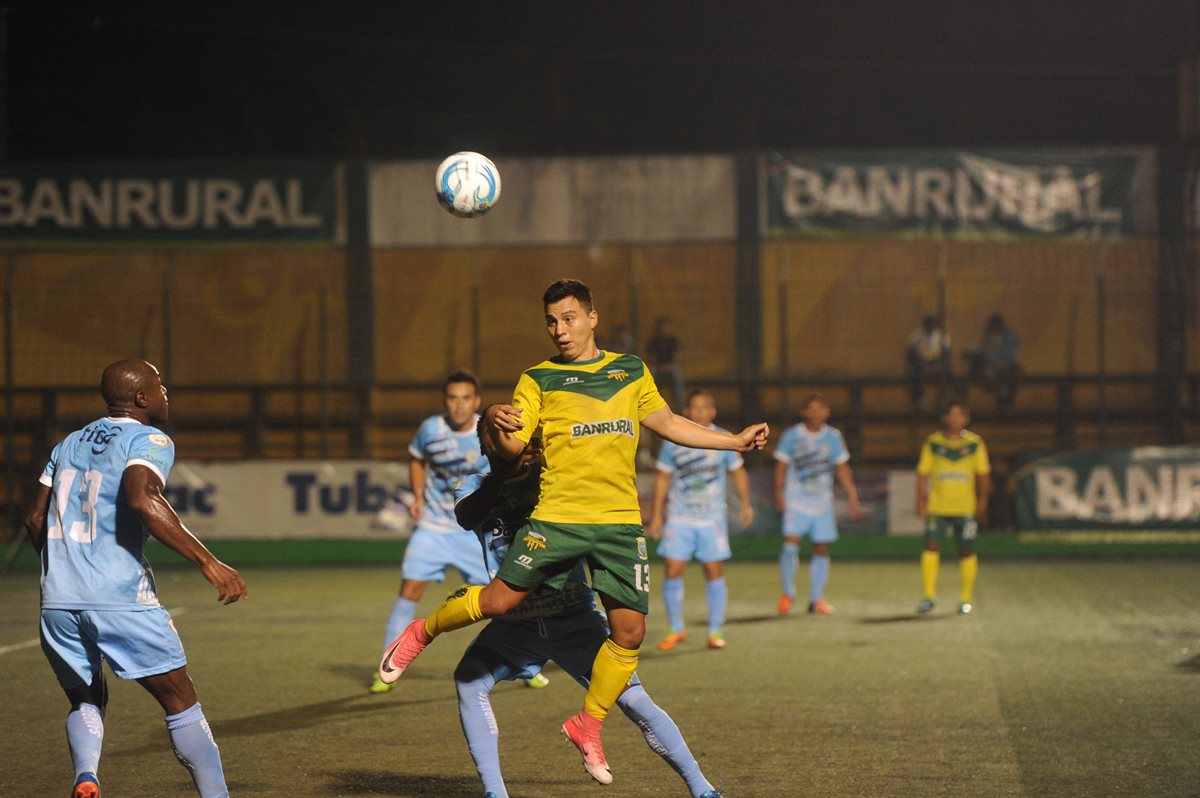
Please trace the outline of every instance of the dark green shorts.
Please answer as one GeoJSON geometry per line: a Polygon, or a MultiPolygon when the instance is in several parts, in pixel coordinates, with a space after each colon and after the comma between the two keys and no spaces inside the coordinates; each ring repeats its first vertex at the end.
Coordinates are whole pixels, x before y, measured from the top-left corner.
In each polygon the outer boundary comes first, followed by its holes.
{"type": "Polygon", "coordinates": [[[576,563],[584,559],[590,569],[593,588],[625,606],[645,614],[649,606],[649,564],[646,540],[641,524],[563,524],[530,519],[518,532],[504,562],[497,573],[498,578],[517,588],[530,589],[543,584],[556,589],[561,588],[576,563]]]}
{"type": "Polygon", "coordinates": [[[946,537],[947,533],[952,532],[958,545],[974,549],[978,531],[977,522],[973,516],[935,516],[931,515],[926,518],[924,539],[926,543],[937,543],[946,537]]]}

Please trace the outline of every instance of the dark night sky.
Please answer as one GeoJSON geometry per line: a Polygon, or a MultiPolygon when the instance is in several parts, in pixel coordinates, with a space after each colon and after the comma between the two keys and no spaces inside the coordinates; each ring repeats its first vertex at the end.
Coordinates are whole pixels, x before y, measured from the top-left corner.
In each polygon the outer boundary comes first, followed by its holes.
{"type": "Polygon", "coordinates": [[[11,160],[246,157],[429,157],[464,147],[502,154],[716,151],[768,147],[1160,144],[1177,140],[1178,61],[1200,47],[1200,13],[1194,0],[1012,0],[1008,2],[886,0],[627,2],[428,3],[392,2],[324,4],[291,2],[113,4],[29,0],[7,3],[9,154],[11,160]]]}

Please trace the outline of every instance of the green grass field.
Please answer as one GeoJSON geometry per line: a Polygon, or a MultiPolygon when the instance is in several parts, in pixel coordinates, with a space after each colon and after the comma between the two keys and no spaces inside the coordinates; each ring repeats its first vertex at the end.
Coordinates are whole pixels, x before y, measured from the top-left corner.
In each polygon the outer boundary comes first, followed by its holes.
{"type": "MultiPolygon", "coordinates": [[[[912,614],[919,595],[916,561],[835,562],[828,598],[839,608],[833,618],[773,617],[778,577],[770,561],[730,565],[730,615],[724,652],[703,648],[703,587],[697,571],[689,573],[687,602],[694,639],[668,654],[652,650],[665,625],[656,592],[640,672],[651,694],[677,720],[708,777],[730,796],[1200,796],[1200,560],[982,560],[976,614],[954,615],[958,568],[947,559],[941,578],[942,605],[928,618],[912,614]]],[[[159,594],[174,613],[190,657],[190,668],[221,751],[233,796],[395,796],[478,798],[481,794],[459,725],[450,671],[472,634],[464,630],[438,640],[388,696],[370,696],[365,691],[396,585],[396,567],[253,567],[243,569],[252,594],[247,602],[223,608],[196,570],[162,569],[159,594]]],[[[505,684],[494,693],[503,764],[513,798],[604,793],[609,796],[687,796],[682,783],[645,745],[636,728],[617,713],[606,727],[606,749],[617,780],[607,789],[593,786],[556,728],[581,703],[582,691],[551,667],[551,686],[542,692],[505,684]]],[[[38,646],[19,647],[37,636],[37,578],[26,570],[0,579],[0,717],[0,796],[67,795],[72,775],[62,725],[68,707],[38,646]]],[[[106,797],[193,795],[189,779],[172,755],[158,706],[136,685],[113,680],[101,773],[106,797]]],[[[442,591],[431,590],[422,608],[432,607],[442,591]]]]}

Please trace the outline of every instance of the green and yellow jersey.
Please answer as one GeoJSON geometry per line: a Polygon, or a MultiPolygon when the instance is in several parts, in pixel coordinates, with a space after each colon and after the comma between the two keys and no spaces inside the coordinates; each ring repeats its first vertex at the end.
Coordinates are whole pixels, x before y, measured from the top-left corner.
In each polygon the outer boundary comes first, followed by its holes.
{"type": "Polygon", "coordinates": [[[640,434],[640,422],[648,415],[666,406],[648,369],[640,359],[632,355],[603,352],[597,358],[563,364],[550,359],[526,371],[517,384],[511,404],[522,409],[524,428],[515,435],[526,443],[540,426],[546,465],[542,475],[540,497],[532,518],[546,522],[572,524],[641,524],[634,460],[640,434]]]}
{"type": "Polygon", "coordinates": [[[931,477],[927,501],[927,514],[937,516],[973,516],[976,511],[976,476],[991,473],[987,451],[982,437],[965,429],[959,438],[949,439],[940,431],[927,437],[922,448],[917,468],[917,474],[931,477]]]}

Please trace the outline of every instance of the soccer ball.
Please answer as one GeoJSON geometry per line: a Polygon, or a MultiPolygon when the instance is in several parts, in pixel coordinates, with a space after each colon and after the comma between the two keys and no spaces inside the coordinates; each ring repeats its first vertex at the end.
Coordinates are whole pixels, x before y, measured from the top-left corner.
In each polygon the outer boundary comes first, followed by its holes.
{"type": "Polygon", "coordinates": [[[453,215],[467,218],[479,216],[487,212],[499,198],[501,191],[501,178],[495,165],[490,159],[476,152],[464,151],[453,154],[441,162],[436,171],[435,178],[437,199],[443,207],[453,215]]]}

